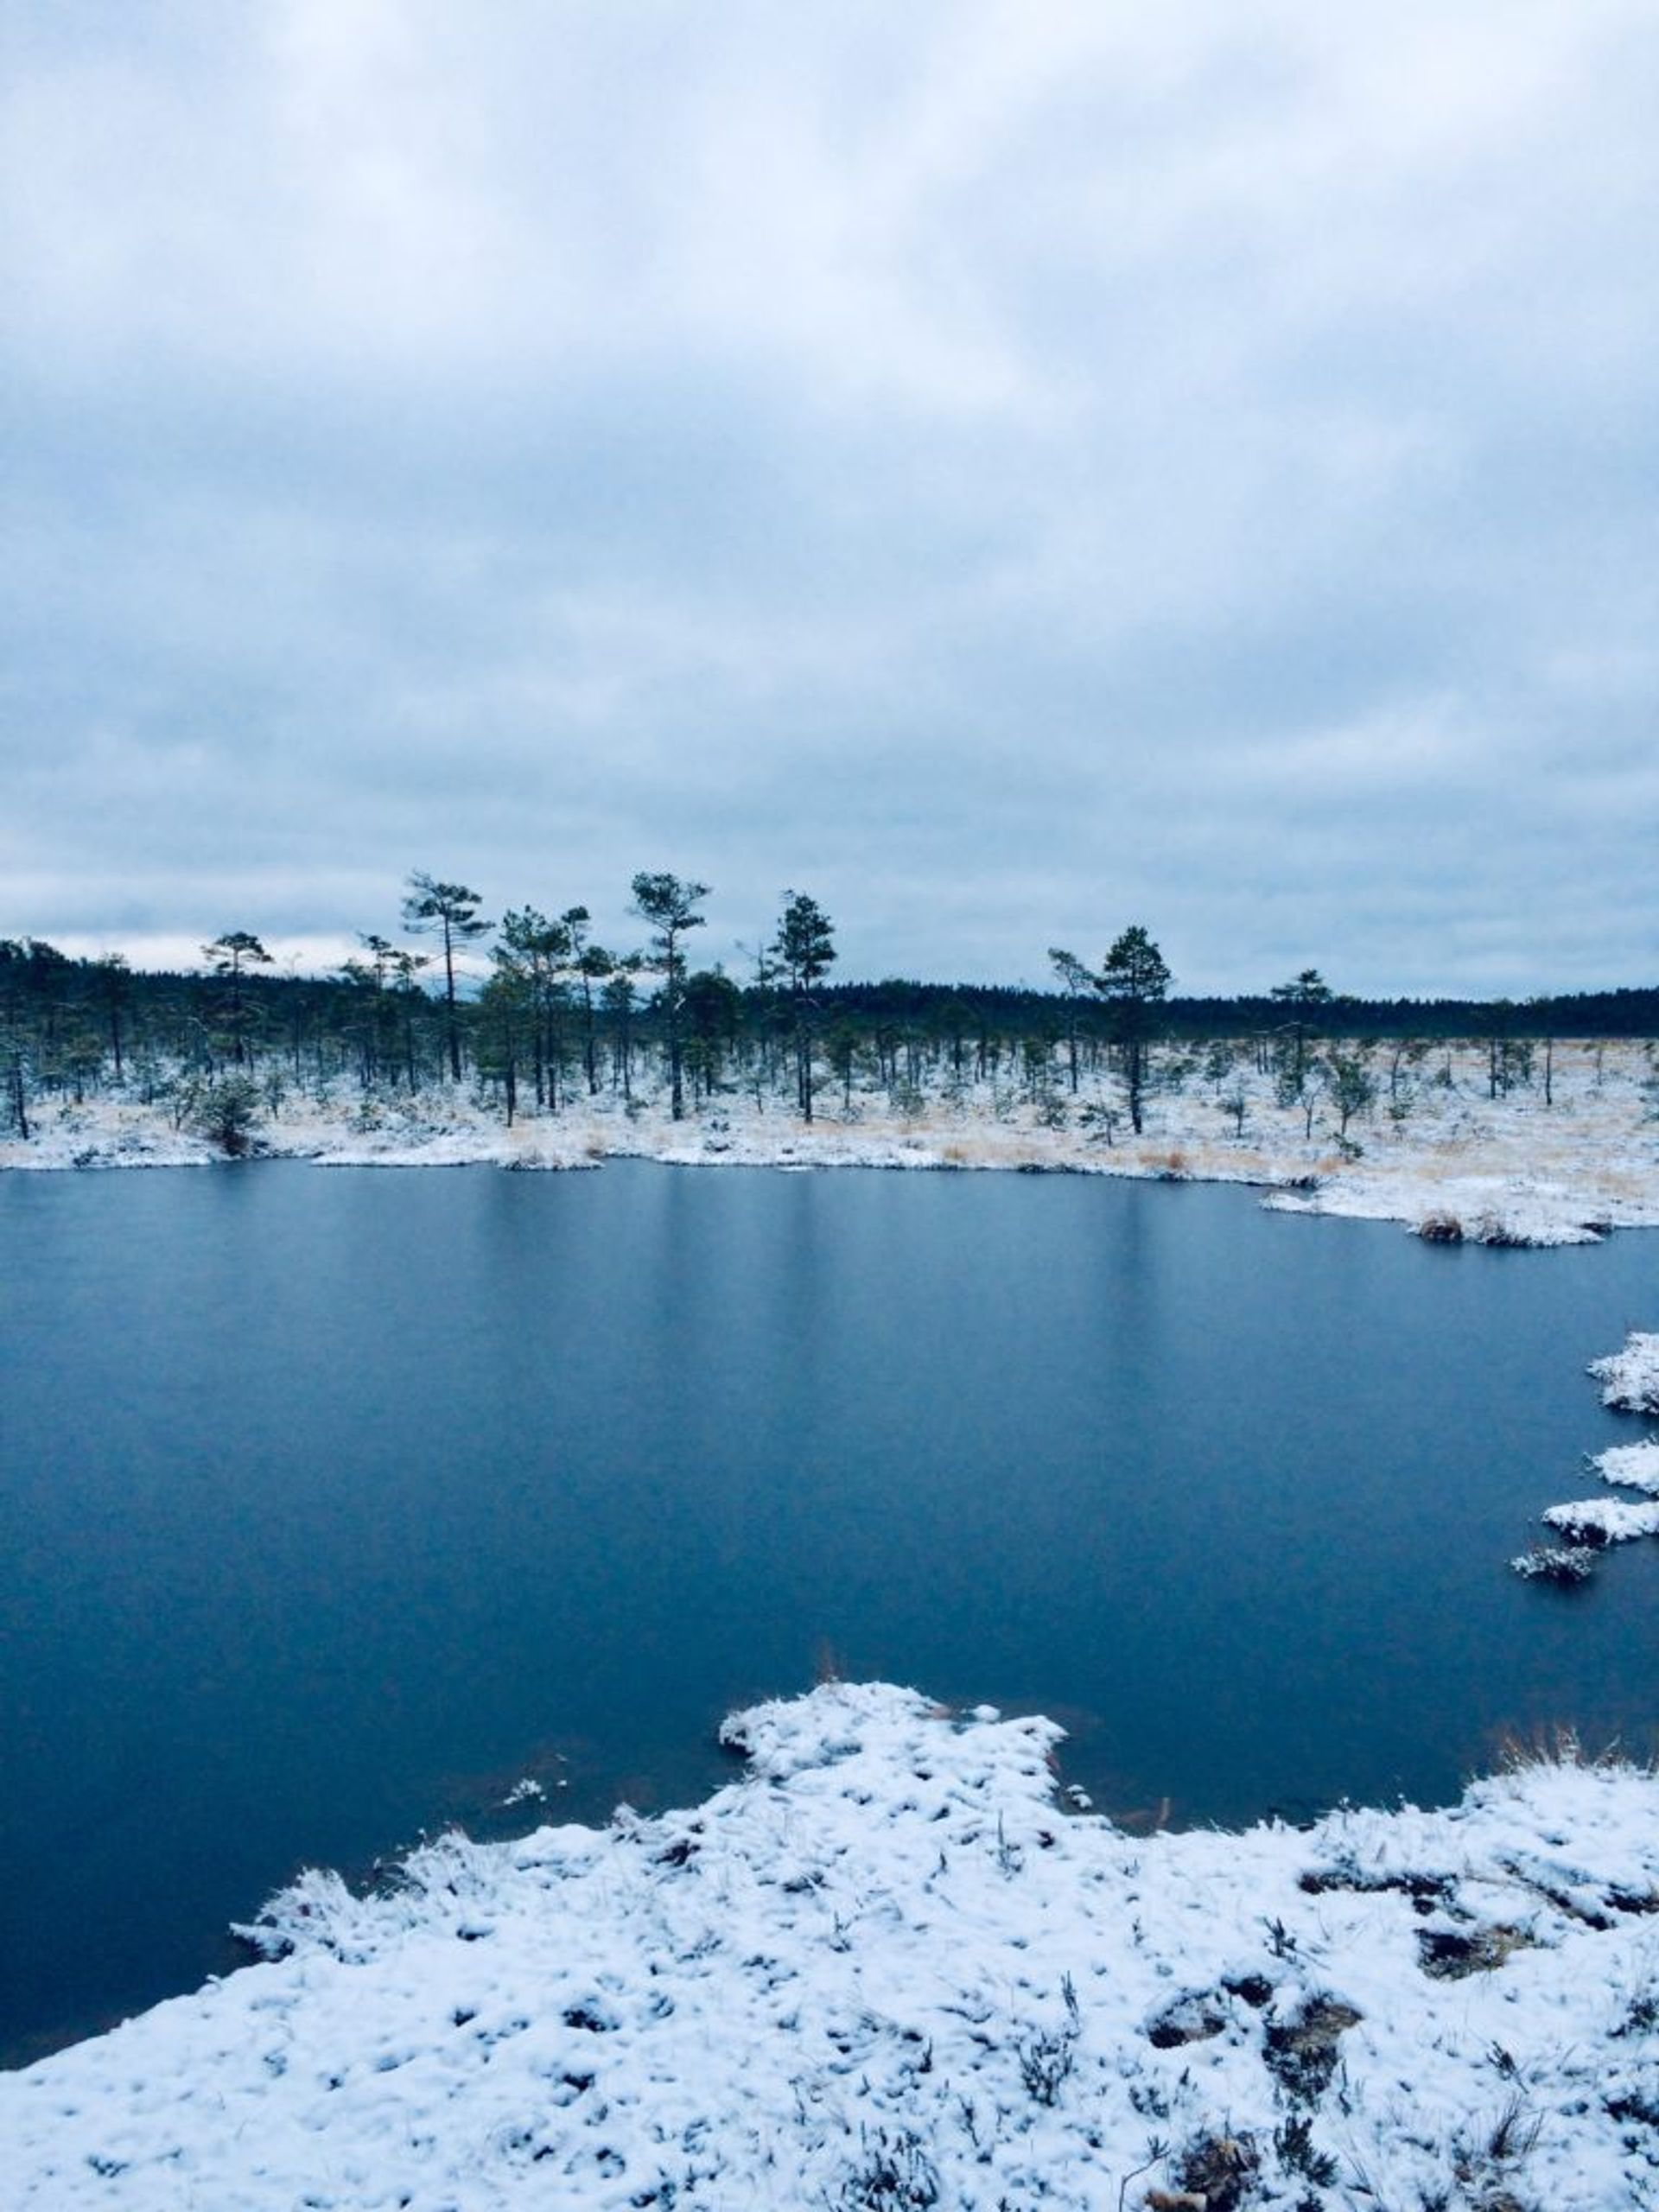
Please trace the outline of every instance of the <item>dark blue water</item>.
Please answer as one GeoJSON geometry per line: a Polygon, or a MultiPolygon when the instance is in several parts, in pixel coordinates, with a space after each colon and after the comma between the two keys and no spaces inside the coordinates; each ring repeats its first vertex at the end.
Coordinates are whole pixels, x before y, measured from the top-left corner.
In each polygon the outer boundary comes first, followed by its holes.
{"type": "Polygon", "coordinates": [[[0,1180],[0,2046],[14,2059],[229,1964],[220,1931],[305,1861],[357,1866],[457,1814],[477,1823],[527,1769],[570,1814],[684,1800],[726,1773],[711,1732],[734,1703],[808,1687],[819,1666],[1055,1713],[1074,1727],[1067,1771],[1120,1812],[1170,1801],[1177,1821],[1305,1813],[1339,1797],[1448,1799],[1509,1730],[1558,1721],[1645,1743],[1659,1688],[1659,1548],[1627,1547],[1582,1594],[1525,1586],[1503,1568],[1539,1508],[1589,1488],[1579,1455],[1639,1431],[1601,1410],[1583,1363],[1656,1316],[1653,1240],[1544,1255],[1427,1249],[1395,1228],[1272,1217],[1243,1192],[1012,1176],[683,1171],[632,1164],[583,1175],[328,1171],[290,1166],[0,1180]]]}

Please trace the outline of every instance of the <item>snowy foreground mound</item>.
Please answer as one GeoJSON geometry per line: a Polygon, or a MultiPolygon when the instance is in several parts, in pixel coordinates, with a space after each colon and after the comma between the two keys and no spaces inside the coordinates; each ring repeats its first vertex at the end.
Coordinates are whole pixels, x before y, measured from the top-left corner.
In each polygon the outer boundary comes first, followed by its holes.
{"type": "Polygon", "coordinates": [[[1060,1732],[1044,1720],[951,1719],[908,1690],[837,1685],[739,1716],[728,1729],[752,1770],[697,1810],[483,1847],[452,1839],[418,1853],[397,1894],[363,1900],[318,1873],[273,1900],[257,1929],[273,1958],[0,2082],[8,2205],[168,2207],[968,2207],[1130,2204],[1619,2207],[1659,2201],[1659,1781],[1628,1768],[1550,1764],[1482,1782],[1448,1812],[1339,1811],[1312,1829],[1131,1837],[1058,1802],[1047,1754],[1060,1732]]]}

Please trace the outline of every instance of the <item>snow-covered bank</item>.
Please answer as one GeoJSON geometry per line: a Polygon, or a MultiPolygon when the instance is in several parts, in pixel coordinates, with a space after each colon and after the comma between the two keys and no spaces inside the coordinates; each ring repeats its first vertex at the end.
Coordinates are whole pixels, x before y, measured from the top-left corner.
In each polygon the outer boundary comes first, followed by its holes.
{"type": "MultiPolygon", "coordinates": [[[[1433,1073],[1418,1072],[1390,1101],[1385,1089],[1345,1131],[1277,1099],[1268,1075],[1231,1068],[1224,1085],[1173,1058],[1148,1103],[1145,1135],[1134,1137],[1105,1078],[1074,1096],[982,1083],[897,1101],[879,1090],[824,1099],[811,1127],[747,1093],[728,1092],[676,1124],[660,1099],[575,1098],[556,1115],[529,1115],[505,1128],[497,1103],[459,1088],[371,1100],[342,1088],[319,1100],[289,1085],[253,1131],[254,1148],[264,1154],[355,1166],[493,1166],[564,1170],[630,1155],[685,1164],[1080,1172],[1154,1179],[1236,1181],[1266,1186],[1268,1205],[1286,1211],[1402,1221],[1433,1241],[1543,1245],[1590,1242],[1609,1227],[1659,1225],[1659,1135],[1648,1047],[1618,1045],[1558,1046],[1548,1103],[1537,1084],[1489,1097],[1484,1052],[1436,1047],[1433,1073]]],[[[30,1141],[0,1140],[0,1169],[203,1164],[217,1156],[208,1141],[176,1126],[171,1110],[110,1093],[76,1105],[39,1109],[30,1141]]]]}
{"type": "MultiPolygon", "coordinates": [[[[1592,1363],[1589,1372],[1603,1383],[1603,1402],[1615,1409],[1659,1415],[1659,1333],[1632,1332],[1621,1351],[1592,1363]]],[[[1625,1473],[1615,1478],[1630,1481],[1636,1478],[1625,1473]]]]}
{"type": "Polygon", "coordinates": [[[1659,1498],[1659,1440],[1646,1439],[1636,1443],[1611,1447],[1593,1457],[1590,1463],[1606,1482],[1636,1489],[1659,1498]]]}
{"type": "MultiPolygon", "coordinates": [[[[1649,1438],[1586,1456],[1586,1465],[1610,1485],[1632,1488],[1646,1495],[1637,1500],[1603,1497],[1560,1503],[1546,1509],[1540,1519],[1566,1541],[1565,1548],[1540,1543],[1510,1562],[1522,1576],[1570,1584],[1585,1582],[1593,1574],[1599,1554],[1609,1546],[1659,1535],[1659,1440],[1649,1438]]],[[[1620,1351],[1590,1362],[1587,1373],[1602,1383],[1603,1402],[1618,1411],[1659,1412],[1659,1335],[1632,1331],[1620,1351]]]]}
{"type": "Polygon", "coordinates": [[[909,1690],[836,1684],[730,1723],[752,1770],[694,1812],[542,1830],[516,1845],[444,1840],[416,1854],[394,1894],[362,1900],[317,1873],[271,1903],[257,1933],[276,1957],[0,2082],[10,2203],[34,2208],[499,2206],[1075,2207],[1167,2203],[1605,2208],[1659,2202],[1659,1780],[1626,1766],[1534,1765],[1477,1784],[1449,1811],[1338,1811],[1312,1828],[1132,1837],[1062,1808],[1046,1757],[1059,1732],[1042,1719],[950,1719],[909,1690]]]}
{"type": "Polygon", "coordinates": [[[1641,1503],[1606,1497],[1596,1497],[1564,1503],[1547,1508],[1541,1519],[1574,1542],[1605,1545],[1659,1534],[1659,1503],[1641,1503]]]}

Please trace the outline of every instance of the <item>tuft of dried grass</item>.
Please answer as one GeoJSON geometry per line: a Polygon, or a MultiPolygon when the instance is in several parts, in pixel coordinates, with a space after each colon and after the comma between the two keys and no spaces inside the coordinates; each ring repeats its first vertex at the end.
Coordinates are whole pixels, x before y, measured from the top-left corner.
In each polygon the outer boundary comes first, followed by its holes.
{"type": "Polygon", "coordinates": [[[1634,1764],[1616,1738],[1595,1752],[1586,1750],[1576,1729],[1569,1724],[1541,1723],[1524,1732],[1507,1728],[1497,1736],[1497,1756],[1499,1770],[1507,1773],[1521,1773],[1541,1769],[1566,1767],[1589,1770],[1617,1770],[1634,1764]]]}
{"type": "Polygon", "coordinates": [[[1433,1209],[1424,1215],[1417,1224],[1415,1232],[1421,1240],[1434,1243],[1456,1244],[1464,1242],[1465,1231],[1460,1217],[1446,1209],[1433,1209]]]}

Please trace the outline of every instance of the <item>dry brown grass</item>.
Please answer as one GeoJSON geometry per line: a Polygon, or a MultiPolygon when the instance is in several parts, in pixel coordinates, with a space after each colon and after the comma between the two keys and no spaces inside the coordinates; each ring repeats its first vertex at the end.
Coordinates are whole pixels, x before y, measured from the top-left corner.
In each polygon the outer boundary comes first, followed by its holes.
{"type": "Polygon", "coordinates": [[[1447,1209],[1437,1208],[1425,1213],[1416,1226],[1416,1233],[1423,1241],[1439,1243],[1461,1243],[1465,1237],[1464,1226],[1459,1217],[1447,1209]]]}
{"type": "Polygon", "coordinates": [[[1616,1738],[1597,1751],[1587,1751],[1575,1728],[1567,1724],[1541,1723],[1524,1732],[1505,1728],[1497,1738],[1497,1759],[1501,1771],[1516,1774],[1536,1769],[1567,1766],[1580,1768],[1615,1768],[1632,1764],[1616,1738]]]}

